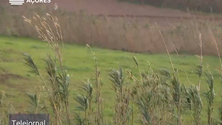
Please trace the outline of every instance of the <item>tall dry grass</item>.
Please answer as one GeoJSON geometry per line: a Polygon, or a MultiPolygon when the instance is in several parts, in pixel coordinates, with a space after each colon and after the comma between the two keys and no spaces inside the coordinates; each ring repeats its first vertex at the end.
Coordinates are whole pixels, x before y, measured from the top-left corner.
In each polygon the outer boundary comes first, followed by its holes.
{"type": "MultiPolygon", "coordinates": [[[[63,39],[66,43],[88,44],[92,46],[96,46],[111,49],[129,51],[135,52],[154,53],[160,53],[165,52],[165,46],[162,44],[161,39],[159,32],[160,31],[165,39],[166,45],[170,53],[175,52],[175,48],[179,53],[184,52],[195,54],[199,54],[200,50],[199,43],[199,33],[203,34],[202,35],[202,41],[203,55],[217,55],[214,45],[211,41],[211,36],[208,32],[208,26],[212,27],[212,31],[216,37],[217,41],[222,40],[222,33],[220,29],[222,26],[222,22],[216,21],[200,20],[196,20],[194,16],[192,20],[183,20],[183,18],[179,19],[174,23],[172,22],[176,20],[166,19],[158,19],[156,23],[160,28],[158,29],[155,24],[154,19],[142,19],[126,18],[98,17],[87,14],[83,12],[65,12],[59,9],[57,10],[44,6],[24,6],[15,8],[5,5],[0,5],[0,34],[2,35],[25,36],[34,38],[38,37],[33,29],[29,26],[24,24],[21,14],[27,17],[31,17],[35,11],[37,13],[41,16],[46,12],[52,13],[51,14],[57,17],[60,21],[62,29],[63,39]],[[198,28],[198,34],[196,31],[198,28]]],[[[218,42],[218,47],[222,46],[220,42],[218,42]]],[[[220,53],[222,52],[220,48],[220,53]]]]}

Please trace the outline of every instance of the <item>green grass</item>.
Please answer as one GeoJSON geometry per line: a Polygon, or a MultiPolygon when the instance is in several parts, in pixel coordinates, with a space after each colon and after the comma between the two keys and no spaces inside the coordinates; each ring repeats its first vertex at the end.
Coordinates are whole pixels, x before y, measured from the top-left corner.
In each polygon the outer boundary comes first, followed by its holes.
{"type": "MultiPolygon", "coordinates": [[[[18,112],[26,112],[28,104],[27,101],[27,96],[25,96],[25,92],[38,92],[42,86],[42,85],[38,78],[30,74],[26,65],[25,66],[22,53],[27,53],[31,55],[39,68],[44,72],[44,62],[42,61],[47,55],[50,52],[46,44],[38,40],[27,38],[23,38],[0,36],[0,90],[5,92],[9,97],[4,101],[13,105],[18,112]],[[2,77],[3,75],[9,77],[2,77]]],[[[133,73],[138,74],[137,68],[131,56],[136,56],[140,65],[141,71],[148,71],[149,67],[147,61],[149,61],[151,65],[154,70],[166,69],[171,70],[171,65],[168,58],[167,54],[141,54],[118,51],[108,50],[93,47],[92,50],[96,55],[99,64],[98,66],[101,72],[103,82],[102,95],[105,105],[105,116],[112,116],[114,103],[115,96],[111,87],[111,83],[109,79],[108,72],[110,69],[119,67],[119,65],[125,70],[131,69],[133,73]]],[[[77,87],[82,84],[83,80],[89,79],[93,78],[95,73],[94,68],[95,63],[94,62],[91,55],[86,47],[72,44],[73,45],[66,44],[62,50],[62,54],[64,61],[65,68],[67,69],[68,73],[72,75],[70,85],[71,89],[70,93],[71,95],[70,99],[72,112],[76,105],[74,98],[78,91],[77,87]]],[[[188,55],[184,54],[179,57],[172,53],[172,60],[174,64],[175,68],[179,70],[179,75],[181,82],[187,86],[194,84],[196,85],[198,81],[198,78],[194,71],[195,71],[196,66],[199,62],[198,58],[194,55],[188,55]],[[186,71],[191,82],[191,84],[188,82],[187,77],[184,71],[186,71]]],[[[217,95],[215,102],[215,106],[220,106],[220,88],[221,84],[219,80],[219,72],[216,70],[219,69],[219,62],[218,57],[208,56],[204,56],[204,70],[206,70],[206,65],[209,64],[215,78],[215,91],[217,95]]],[[[207,90],[207,84],[204,80],[202,83],[202,91],[207,90]]],[[[7,107],[0,107],[0,112],[2,112],[7,107]]],[[[204,106],[203,114],[206,114],[206,106],[204,106]]],[[[207,115],[203,115],[203,118],[207,118],[207,115]]],[[[205,102],[205,98],[202,98],[204,102],[205,102]]],[[[203,119],[205,123],[207,119],[203,119]]],[[[216,117],[216,111],[215,114],[216,117]]]]}

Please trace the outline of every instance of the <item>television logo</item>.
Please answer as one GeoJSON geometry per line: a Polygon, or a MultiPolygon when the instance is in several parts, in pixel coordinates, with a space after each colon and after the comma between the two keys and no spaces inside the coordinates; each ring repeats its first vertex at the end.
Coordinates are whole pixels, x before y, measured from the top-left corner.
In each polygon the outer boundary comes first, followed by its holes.
{"type": "Polygon", "coordinates": [[[25,2],[28,3],[32,4],[37,3],[51,3],[51,0],[9,0],[9,3],[12,5],[23,5],[25,2]]]}
{"type": "Polygon", "coordinates": [[[24,1],[25,0],[9,0],[9,3],[12,5],[23,5],[24,1]]]}

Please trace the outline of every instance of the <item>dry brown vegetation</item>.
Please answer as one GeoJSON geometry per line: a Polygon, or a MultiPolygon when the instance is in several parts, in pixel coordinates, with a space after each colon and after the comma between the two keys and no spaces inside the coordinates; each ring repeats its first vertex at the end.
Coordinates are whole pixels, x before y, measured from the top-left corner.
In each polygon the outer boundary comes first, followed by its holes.
{"type": "MultiPolygon", "coordinates": [[[[24,5],[21,9],[18,7],[14,8],[7,5],[3,5],[5,6],[0,6],[0,20],[0,34],[5,35],[22,36],[26,36],[34,38],[38,37],[32,28],[24,23],[23,19],[21,15],[29,17],[35,12],[42,16],[46,12],[48,12],[55,16],[57,16],[61,24],[63,37],[65,42],[69,43],[88,44],[92,46],[96,46],[105,48],[112,49],[136,52],[152,53],[156,53],[165,52],[165,48],[161,41],[161,38],[157,27],[152,19],[121,18],[103,17],[99,17],[88,15],[82,12],[67,12],[60,10],[56,10],[56,11],[51,8],[42,5],[35,8],[24,5]]],[[[222,22],[218,21],[198,20],[195,19],[195,16],[190,16],[194,19],[190,20],[183,20],[183,18],[179,19],[175,23],[175,20],[168,19],[164,19],[165,23],[158,24],[165,40],[167,46],[170,52],[174,52],[176,47],[178,52],[185,52],[194,54],[198,54],[200,52],[200,48],[198,43],[199,39],[199,33],[203,34],[202,35],[203,47],[203,55],[217,55],[214,45],[211,41],[211,36],[209,33],[209,27],[211,28],[217,40],[217,41],[221,41],[222,37],[220,28],[222,27],[222,22]]],[[[217,42],[219,47],[221,46],[221,42],[217,42]]]]}

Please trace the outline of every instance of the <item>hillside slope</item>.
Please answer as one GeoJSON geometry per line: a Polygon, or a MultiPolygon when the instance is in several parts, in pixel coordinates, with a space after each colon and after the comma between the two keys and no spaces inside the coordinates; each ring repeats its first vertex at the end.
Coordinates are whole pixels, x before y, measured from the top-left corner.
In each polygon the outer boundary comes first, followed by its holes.
{"type": "MultiPolygon", "coordinates": [[[[54,3],[57,3],[60,8],[70,11],[77,11],[82,10],[86,11],[91,14],[123,14],[142,15],[146,15],[165,16],[183,16],[187,15],[187,13],[177,10],[171,9],[159,8],[147,5],[137,5],[129,3],[121,2],[116,1],[118,0],[50,0],[52,1],[51,5],[54,5],[54,3]]],[[[9,4],[8,0],[1,0],[0,2],[0,6],[2,4],[9,4]]],[[[28,5],[32,6],[31,4],[28,5]]],[[[33,4],[36,5],[38,4],[33,4]]]]}
{"type": "Polygon", "coordinates": [[[83,10],[89,13],[94,14],[109,14],[120,15],[124,14],[141,15],[146,15],[165,16],[186,16],[187,14],[187,13],[177,10],[170,9],[158,8],[152,6],[146,5],[137,5],[123,2],[119,2],[116,0],[62,0],[64,1],[58,0],[53,0],[53,4],[56,3],[57,3],[60,8],[70,11],[76,11],[83,10]]]}

